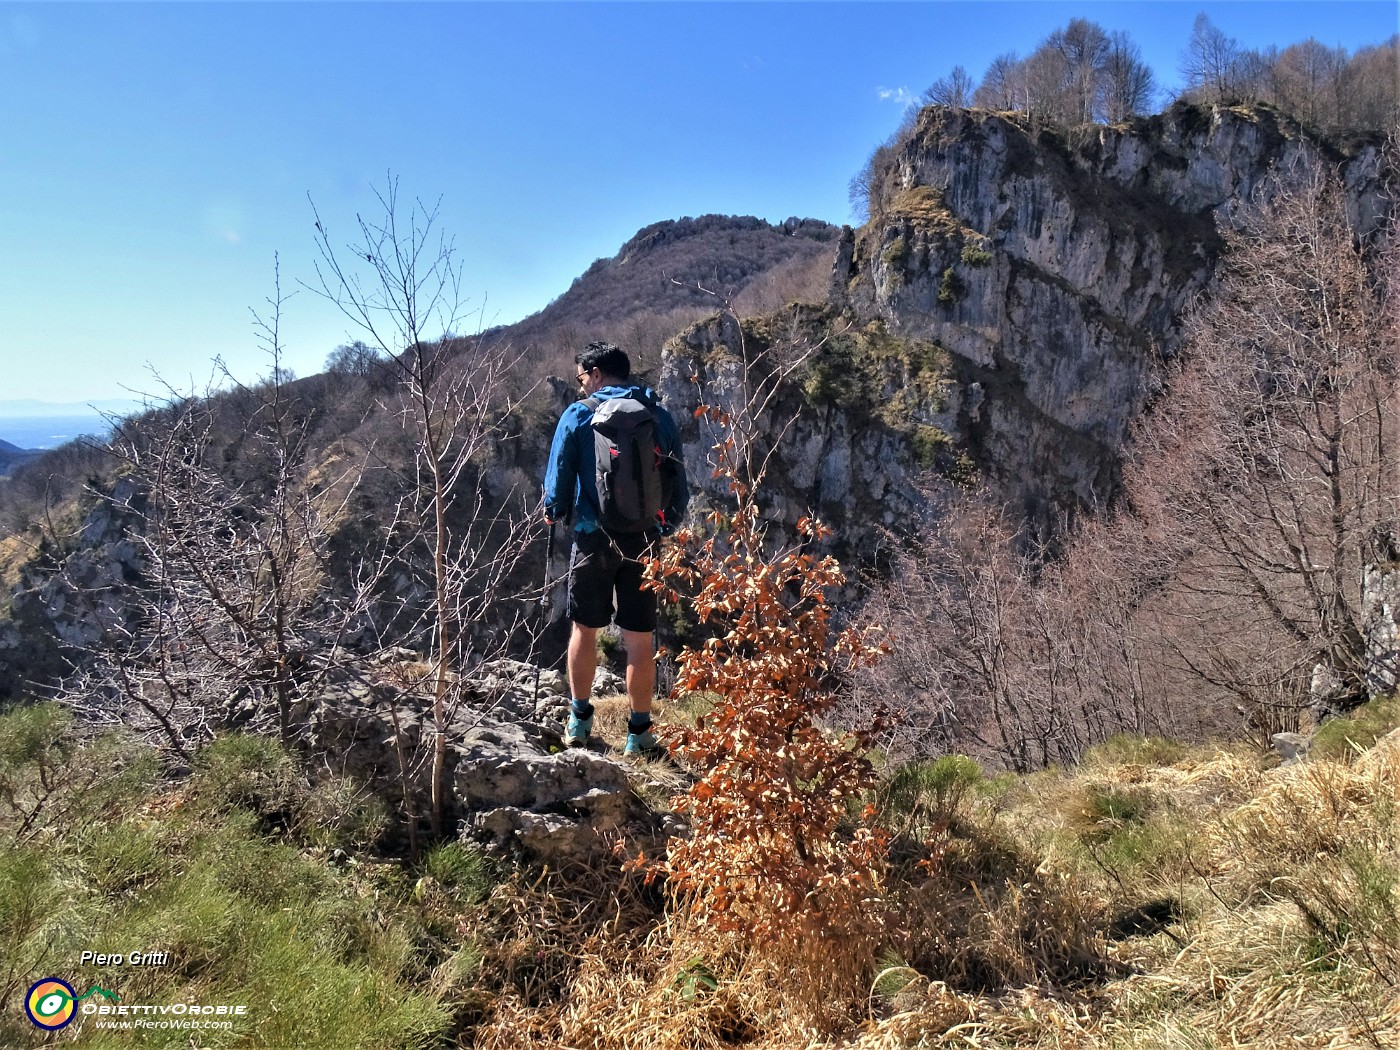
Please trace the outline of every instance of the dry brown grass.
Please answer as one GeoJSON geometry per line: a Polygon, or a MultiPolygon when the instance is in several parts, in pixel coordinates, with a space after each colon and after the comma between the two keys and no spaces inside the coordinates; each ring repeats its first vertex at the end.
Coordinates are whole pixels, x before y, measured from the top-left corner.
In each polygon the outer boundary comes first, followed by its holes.
{"type": "MultiPolygon", "coordinates": [[[[694,926],[685,916],[648,913],[645,919],[621,905],[613,919],[583,936],[567,965],[543,982],[536,981],[505,990],[491,1001],[488,1019],[477,1029],[472,1046],[492,1050],[588,1048],[592,1050],[716,1050],[737,1045],[764,1048],[823,1045],[834,1023],[846,1024],[855,1002],[826,997],[834,983],[857,989],[860,981],[840,972],[840,953],[829,952],[821,962],[794,951],[754,953],[737,938],[719,938],[694,926]]],[[[506,954],[518,959],[538,958],[544,950],[536,946],[547,906],[516,910],[517,936],[501,941],[506,954]]],[[[555,933],[587,924],[556,913],[555,933]]]]}
{"type": "MultiPolygon", "coordinates": [[[[897,867],[884,889],[897,925],[880,972],[843,968],[840,946],[758,953],[742,941],[700,929],[651,890],[614,873],[575,874],[529,888],[511,887],[493,939],[477,929],[478,941],[501,946],[482,972],[497,983],[467,1045],[488,1048],[654,1050],[910,1050],[923,1047],[1083,1050],[1197,1050],[1237,1048],[1400,1048],[1400,736],[1394,733],[1360,756],[1288,767],[1247,748],[1200,749],[1166,765],[1096,760],[1079,769],[997,782],[959,802],[950,818],[926,835],[935,863],[897,867]],[[1110,920],[1125,909],[1160,900],[1171,900],[1177,911],[1157,928],[1115,935],[1110,920]]],[[[611,716],[625,717],[625,699],[613,698],[611,716]]]]}
{"type": "Polygon", "coordinates": [[[960,231],[962,226],[945,204],[942,190],[920,186],[901,191],[891,200],[886,212],[887,219],[907,219],[920,229],[951,235],[960,231]]]}
{"type": "MultiPolygon", "coordinates": [[[[630,711],[630,704],[626,694],[616,694],[611,696],[594,697],[592,701],[595,710],[594,719],[594,735],[615,746],[620,751],[627,735],[627,722],[630,711]]],[[[658,702],[653,709],[653,716],[659,720],[662,713],[662,707],[658,702]]]]}
{"type": "Polygon", "coordinates": [[[0,585],[8,595],[21,581],[23,568],[32,557],[36,544],[31,538],[20,536],[0,536],[0,585]]]}

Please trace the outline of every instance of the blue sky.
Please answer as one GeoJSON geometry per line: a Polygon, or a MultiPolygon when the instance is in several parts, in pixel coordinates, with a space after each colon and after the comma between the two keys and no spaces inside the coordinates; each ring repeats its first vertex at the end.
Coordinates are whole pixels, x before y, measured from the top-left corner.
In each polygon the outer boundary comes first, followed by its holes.
{"type": "MultiPolygon", "coordinates": [[[[1398,29],[1395,0],[1065,3],[964,0],[932,3],[164,3],[0,3],[0,400],[83,401],[159,389],[151,369],[180,390],[202,385],[217,354],[243,379],[266,370],[249,309],[266,310],[278,255],[284,293],[313,278],[312,198],[338,244],[348,241],[356,212],[374,210],[373,190],[392,170],[403,194],[442,200],[441,221],[465,263],[464,289],[483,326],[511,322],[546,305],[596,258],[612,255],[640,226],[709,212],[849,221],[848,179],[899,122],[903,102],[960,63],[978,78],[997,53],[1025,53],[1074,16],[1130,33],[1163,85],[1171,87],[1197,11],[1245,46],[1289,45],[1310,36],[1350,49],[1381,42],[1398,29]]],[[[303,290],[286,304],[281,322],[287,365],[300,375],[318,371],[331,348],[356,336],[329,306],[303,290]]]]}

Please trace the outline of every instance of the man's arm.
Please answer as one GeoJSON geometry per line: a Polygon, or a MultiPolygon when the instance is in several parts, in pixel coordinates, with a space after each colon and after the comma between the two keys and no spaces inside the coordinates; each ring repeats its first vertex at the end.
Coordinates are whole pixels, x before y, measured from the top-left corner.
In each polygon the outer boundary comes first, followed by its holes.
{"type": "Polygon", "coordinates": [[[549,455],[544,482],[544,503],[546,520],[552,522],[572,519],[577,491],[578,466],[576,444],[572,437],[578,426],[580,411],[577,403],[565,410],[556,427],[549,455]]]}
{"type": "Polygon", "coordinates": [[[668,533],[680,525],[685,516],[690,496],[684,463],[684,455],[678,429],[673,418],[667,410],[659,407],[658,412],[660,445],[671,466],[671,498],[663,511],[665,524],[662,530],[668,533]]]}

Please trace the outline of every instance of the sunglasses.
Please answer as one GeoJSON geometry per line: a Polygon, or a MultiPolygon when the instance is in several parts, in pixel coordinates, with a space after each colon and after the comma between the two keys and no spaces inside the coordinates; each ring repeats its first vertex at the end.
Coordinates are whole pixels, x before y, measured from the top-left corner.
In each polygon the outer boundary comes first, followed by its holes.
{"type": "Polygon", "coordinates": [[[578,382],[582,384],[586,382],[591,374],[591,370],[589,371],[578,373],[577,378],[578,382]]]}

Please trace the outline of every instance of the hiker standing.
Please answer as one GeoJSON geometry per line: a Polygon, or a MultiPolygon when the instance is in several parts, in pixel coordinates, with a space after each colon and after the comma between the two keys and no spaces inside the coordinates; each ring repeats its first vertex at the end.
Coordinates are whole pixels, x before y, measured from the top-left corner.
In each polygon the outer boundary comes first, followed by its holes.
{"type": "Polygon", "coordinates": [[[624,755],[648,754],[658,749],[650,715],[655,684],[656,592],[642,587],[644,564],[658,539],[677,528],[689,500],[677,424],[649,390],[630,383],[630,360],[625,352],[610,343],[592,342],[575,357],[583,398],[565,410],[556,426],[544,481],[545,520],[572,522],[573,538],[567,589],[567,614],[573,625],[566,658],[571,704],[563,738],[566,746],[584,746],[592,730],[591,691],[597,665],[597,633],[615,618],[627,653],[626,683],[630,709],[624,755]]]}

